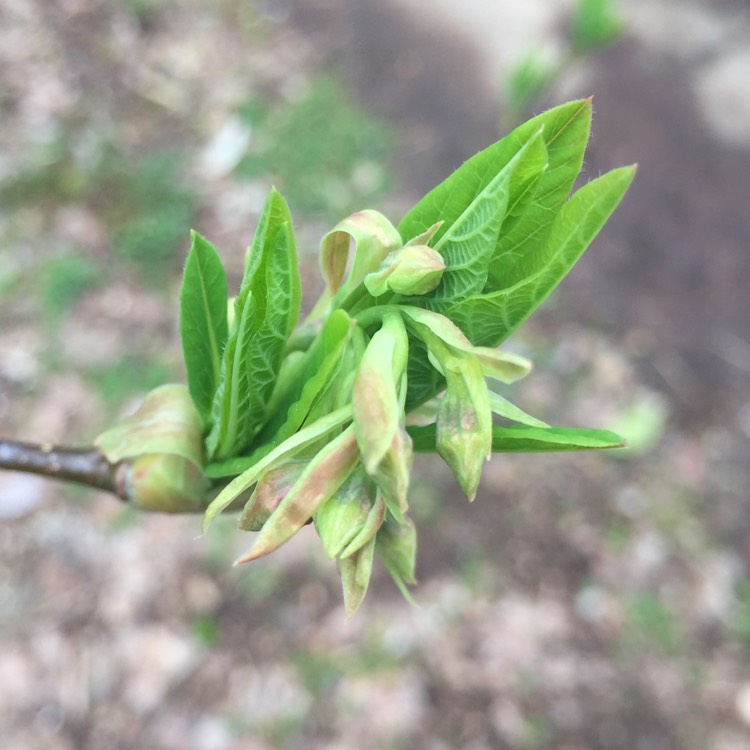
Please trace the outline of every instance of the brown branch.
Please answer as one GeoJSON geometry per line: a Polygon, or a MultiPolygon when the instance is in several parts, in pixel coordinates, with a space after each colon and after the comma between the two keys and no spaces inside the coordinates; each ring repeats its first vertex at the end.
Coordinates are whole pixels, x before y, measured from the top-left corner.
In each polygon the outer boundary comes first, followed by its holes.
{"type": "Polygon", "coordinates": [[[34,444],[0,438],[0,469],[25,472],[43,476],[49,478],[72,482],[110,492],[122,497],[118,488],[117,473],[118,465],[110,463],[99,450],[91,448],[72,448],[48,444],[34,444]]]}

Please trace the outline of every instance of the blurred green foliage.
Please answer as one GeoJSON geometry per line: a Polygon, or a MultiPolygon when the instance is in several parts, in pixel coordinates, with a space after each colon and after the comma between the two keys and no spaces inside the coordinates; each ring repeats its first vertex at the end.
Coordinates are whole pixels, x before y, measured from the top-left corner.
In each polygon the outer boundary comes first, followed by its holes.
{"type": "Polygon", "coordinates": [[[658,596],[649,592],[634,592],[625,598],[625,607],[627,618],[627,624],[621,644],[626,654],[648,649],[668,654],[677,654],[683,647],[683,635],[676,617],[658,596]]]}
{"type": "Polygon", "coordinates": [[[183,180],[184,158],[180,153],[172,150],[158,150],[133,157],[120,150],[114,149],[106,153],[92,176],[89,194],[90,200],[103,218],[111,235],[113,251],[122,258],[132,262],[142,270],[144,278],[152,282],[163,280],[174,252],[185,238],[197,200],[195,192],[183,180]]]}
{"type": "Polygon", "coordinates": [[[45,320],[52,325],[59,323],[66,313],[83,294],[100,284],[103,280],[102,270],[91,257],[79,252],[73,251],[53,256],[46,259],[39,271],[38,279],[40,303],[45,320]]]}
{"type": "Polygon", "coordinates": [[[393,138],[387,126],[359,107],[337,79],[324,77],[316,81],[302,97],[290,103],[277,104],[262,100],[249,100],[240,110],[239,115],[254,128],[251,148],[235,170],[239,177],[269,179],[283,192],[293,210],[335,219],[361,208],[384,194],[391,182],[388,164],[393,138]]]}
{"type": "Polygon", "coordinates": [[[566,46],[562,54],[555,58],[544,54],[537,48],[529,49],[510,70],[503,80],[502,91],[503,110],[500,119],[500,130],[503,131],[520,122],[530,113],[551,87],[571,65],[616,42],[625,30],[621,19],[616,0],[576,0],[567,25],[566,46]]]}
{"type": "Polygon", "coordinates": [[[138,355],[130,353],[126,353],[119,359],[105,366],[91,370],[87,375],[90,381],[95,385],[98,392],[109,409],[113,411],[129,397],[137,393],[145,393],[166,382],[170,382],[173,378],[171,367],[164,361],[157,358],[152,354],[148,355],[138,355]]]}
{"type": "Polygon", "coordinates": [[[750,648],[750,581],[744,580],[736,587],[735,598],[735,605],[729,626],[729,631],[736,639],[744,644],[748,648],[750,648]]]}
{"type": "Polygon", "coordinates": [[[65,204],[84,204],[103,222],[115,254],[141,272],[142,279],[152,283],[164,282],[174,252],[184,240],[197,202],[196,192],[188,187],[184,176],[184,156],[173,149],[159,149],[133,155],[120,146],[112,143],[98,144],[89,151],[79,147],[86,138],[69,132],[40,147],[24,168],[0,186],[0,199],[6,209],[37,208],[52,208],[65,204]]]}

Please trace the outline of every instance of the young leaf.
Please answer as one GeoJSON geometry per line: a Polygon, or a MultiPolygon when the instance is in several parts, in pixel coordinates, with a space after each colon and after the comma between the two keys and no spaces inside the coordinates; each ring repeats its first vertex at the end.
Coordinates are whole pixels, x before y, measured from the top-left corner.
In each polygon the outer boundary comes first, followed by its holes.
{"type": "MultiPolygon", "coordinates": [[[[520,126],[507,136],[469,159],[451,175],[431,191],[410,210],[399,224],[398,229],[402,237],[412,237],[425,231],[438,221],[444,221],[435,238],[440,238],[529,139],[541,128],[544,142],[548,149],[558,141],[557,149],[567,140],[580,142],[581,154],[587,138],[590,121],[591,100],[578,100],[556,107],[543,113],[520,126]]],[[[573,173],[570,182],[571,186],[580,169],[581,161],[576,165],[567,149],[563,149],[557,154],[548,154],[549,170],[554,171],[560,162],[570,161],[569,168],[573,173]]],[[[521,180],[510,193],[509,215],[514,215],[516,203],[528,195],[529,183],[521,180]]],[[[569,184],[559,201],[563,201],[570,189],[569,184]]],[[[567,175],[567,169],[560,169],[567,175]]]]}
{"type": "Polygon", "coordinates": [[[196,232],[191,232],[192,244],[185,266],[180,296],[180,333],[190,395],[205,424],[210,418],[212,402],[219,382],[221,365],[221,355],[228,336],[227,317],[227,284],[225,272],[220,259],[213,246],[196,232]]]}
{"type": "MultiPolygon", "coordinates": [[[[563,452],[572,451],[613,449],[625,447],[626,443],[619,435],[606,430],[558,427],[539,428],[527,426],[504,426],[492,425],[492,452],[563,452]]],[[[436,425],[431,424],[424,426],[406,427],[412,437],[414,450],[418,452],[436,452],[436,425]]]]}
{"type": "Polygon", "coordinates": [[[446,267],[442,274],[441,281],[433,291],[410,300],[415,304],[435,310],[443,310],[451,304],[469,295],[481,292],[486,283],[489,263],[493,255],[508,207],[514,175],[518,173],[538,175],[545,169],[547,157],[541,130],[535,133],[497,173],[466,207],[458,218],[448,226],[434,243],[434,248],[442,257],[446,267]]]}
{"type": "Polygon", "coordinates": [[[354,257],[346,284],[346,290],[350,291],[364,280],[364,276],[378,268],[389,253],[402,245],[401,236],[386,217],[374,210],[368,209],[353,214],[342,221],[323,237],[320,248],[320,264],[322,273],[332,293],[337,293],[343,284],[349,255],[349,245],[353,239],[355,247],[354,257]]]}
{"type": "Polygon", "coordinates": [[[564,206],[553,223],[543,252],[536,256],[536,273],[514,287],[496,292],[469,297],[452,306],[446,313],[463,331],[475,345],[497,346],[534,311],[570,270],[597,234],[623,197],[634,176],[635,167],[624,167],[610,172],[592,181],[576,192],[564,206]]]}
{"type": "MultiPolygon", "coordinates": [[[[591,126],[591,100],[587,99],[569,103],[540,115],[544,120],[543,136],[547,151],[548,166],[538,181],[525,193],[518,196],[519,205],[509,207],[510,217],[504,227],[493,255],[485,292],[495,291],[507,288],[527,277],[533,270],[532,258],[535,249],[543,246],[556,215],[566,200],[581,169],[591,126]]],[[[527,123],[520,128],[528,127],[527,123]]]]}
{"type": "Polygon", "coordinates": [[[216,459],[226,459],[244,450],[263,424],[270,396],[276,382],[286,342],[297,322],[300,299],[300,283],[290,214],[285,202],[277,191],[272,191],[267,201],[247,259],[244,279],[235,303],[236,324],[226,346],[222,363],[221,381],[213,405],[214,426],[206,442],[211,456],[216,459]]]}

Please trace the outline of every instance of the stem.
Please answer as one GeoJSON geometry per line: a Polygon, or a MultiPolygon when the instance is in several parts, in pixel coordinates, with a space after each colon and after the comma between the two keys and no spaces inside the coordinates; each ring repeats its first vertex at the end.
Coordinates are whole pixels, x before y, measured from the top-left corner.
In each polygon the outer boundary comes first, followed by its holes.
{"type": "Polygon", "coordinates": [[[99,450],[91,448],[72,448],[47,444],[34,444],[0,438],[0,469],[26,472],[46,477],[75,483],[110,492],[122,497],[118,489],[117,475],[118,465],[110,463],[99,450]]]}

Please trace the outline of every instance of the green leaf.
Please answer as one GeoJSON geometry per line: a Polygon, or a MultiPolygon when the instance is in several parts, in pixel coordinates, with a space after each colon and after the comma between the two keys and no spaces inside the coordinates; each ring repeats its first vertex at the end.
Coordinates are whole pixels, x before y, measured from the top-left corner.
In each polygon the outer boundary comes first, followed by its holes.
{"type": "Polygon", "coordinates": [[[265,421],[269,399],[277,379],[286,342],[299,317],[300,283],[290,213],[280,193],[271,190],[246,261],[246,269],[240,291],[235,302],[235,325],[227,343],[222,361],[221,381],[213,404],[214,426],[206,442],[213,459],[226,459],[246,449],[265,421]]]}
{"type": "Polygon", "coordinates": [[[610,172],[592,181],[575,193],[563,207],[555,220],[542,252],[535,255],[535,274],[510,289],[470,297],[452,306],[446,313],[463,331],[474,344],[496,346],[508,337],[542,302],[571,269],[611,215],[622,198],[634,176],[635,167],[624,167],[610,172]]]}
{"type": "Polygon", "coordinates": [[[481,292],[486,283],[489,263],[493,255],[509,204],[514,177],[516,173],[538,175],[545,169],[547,156],[540,129],[532,136],[473,199],[454,222],[441,233],[434,244],[434,248],[442,257],[446,267],[442,274],[441,281],[433,291],[409,300],[415,304],[440,311],[469,295],[481,292]]]}
{"type": "MultiPolygon", "coordinates": [[[[544,142],[548,149],[560,138],[560,134],[565,131],[577,131],[573,140],[581,140],[579,131],[584,123],[587,135],[591,106],[590,100],[579,100],[562,105],[543,113],[520,126],[507,136],[469,159],[451,175],[431,191],[414,206],[400,222],[398,229],[402,237],[412,237],[425,231],[438,221],[444,221],[435,238],[440,238],[533,135],[542,128],[544,142]]],[[[530,188],[528,176],[519,175],[519,182],[511,191],[508,211],[510,216],[514,214],[530,188]]],[[[560,159],[553,154],[548,154],[549,167],[547,171],[553,170],[560,159]]],[[[580,162],[572,178],[576,176],[580,168],[580,162]]],[[[569,193],[569,186],[561,200],[569,193]]]]}
{"type": "Polygon", "coordinates": [[[180,296],[180,333],[189,391],[195,405],[205,423],[209,420],[213,399],[220,379],[221,355],[228,336],[227,319],[227,283],[224,268],[214,247],[196,232],[191,232],[192,244],[185,266],[180,296]]]}
{"type": "MultiPolygon", "coordinates": [[[[581,169],[591,126],[591,100],[587,99],[570,103],[553,109],[540,116],[544,121],[543,136],[547,151],[548,166],[537,182],[524,193],[519,194],[517,204],[509,209],[510,217],[504,226],[491,262],[485,292],[496,291],[510,287],[535,271],[533,258],[536,249],[544,246],[547,235],[558,212],[566,200],[581,169]]],[[[519,130],[529,127],[527,122],[519,130]]]]}
{"type": "MultiPolygon", "coordinates": [[[[618,434],[605,430],[578,428],[556,427],[539,428],[527,426],[504,426],[492,425],[492,451],[501,453],[510,452],[563,452],[572,451],[613,449],[626,447],[626,443],[618,434]]],[[[411,426],[406,429],[412,437],[414,450],[418,452],[436,452],[436,425],[431,424],[424,426],[411,426]]]]}

